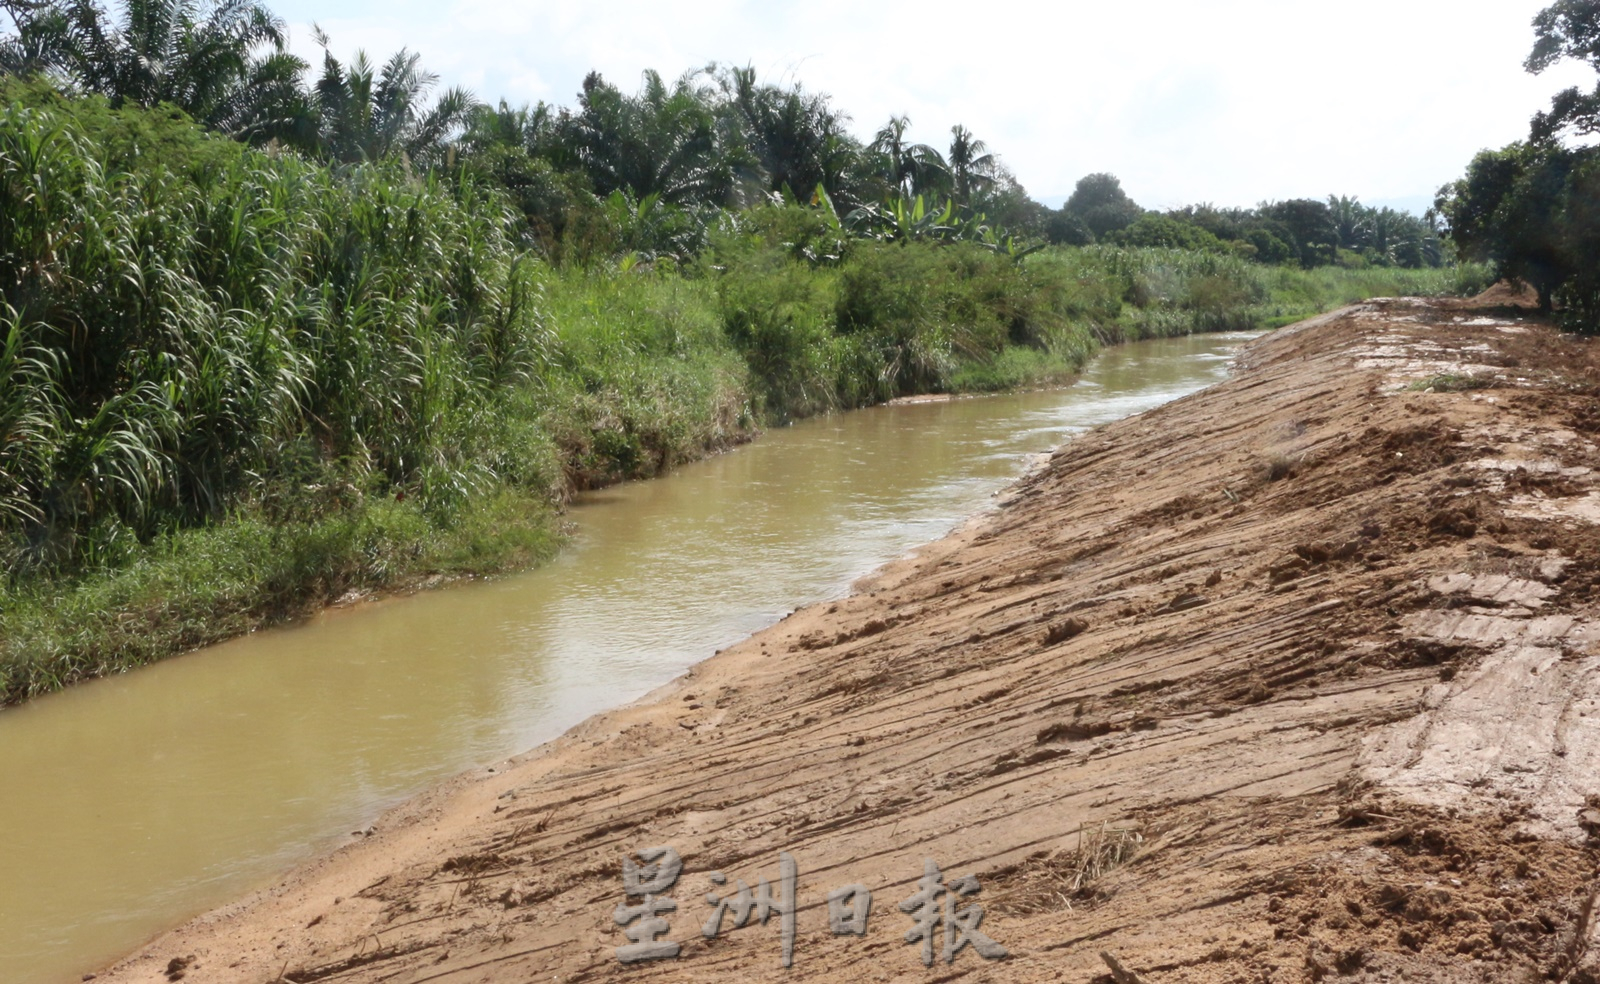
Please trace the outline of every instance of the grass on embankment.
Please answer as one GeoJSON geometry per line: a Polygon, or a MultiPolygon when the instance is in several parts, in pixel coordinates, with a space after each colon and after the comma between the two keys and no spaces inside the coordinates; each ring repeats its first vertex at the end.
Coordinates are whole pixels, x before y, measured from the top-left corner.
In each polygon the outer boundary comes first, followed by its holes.
{"type": "Polygon", "coordinates": [[[817,213],[799,206],[760,208],[727,223],[705,255],[683,267],[555,269],[523,251],[505,201],[466,178],[416,177],[395,164],[337,169],[242,149],[171,118],[87,101],[0,117],[0,284],[0,564],[0,702],[13,702],[314,609],[351,591],[403,588],[432,578],[520,569],[549,555],[556,545],[555,507],[574,489],[647,476],[752,437],[759,425],[930,391],[976,391],[1040,384],[1074,374],[1102,343],[1192,331],[1252,327],[1319,311],[1360,296],[1448,287],[1439,271],[1277,271],[1230,257],[1161,250],[1059,249],[1016,261],[972,244],[837,242],[824,249],[797,249],[804,236],[832,234],[817,213]]]}
{"type": "Polygon", "coordinates": [[[547,502],[506,492],[474,502],[443,529],[408,503],[371,502],[316,521],[277,523],[259,514],[235,515],[207,527],[179,531],[135,550],[122,566],[97,568],[67,579],[24,579],[0,591],[5,638],[0,647],[0,687],[12,703],[53,690],[80,679],[119,671],[248,632],[263,624],[310,613],[351,591],[386,589],[415,584],[428,575],[484,574],[525,568],[551,557],[557,546],[547,502]]]}

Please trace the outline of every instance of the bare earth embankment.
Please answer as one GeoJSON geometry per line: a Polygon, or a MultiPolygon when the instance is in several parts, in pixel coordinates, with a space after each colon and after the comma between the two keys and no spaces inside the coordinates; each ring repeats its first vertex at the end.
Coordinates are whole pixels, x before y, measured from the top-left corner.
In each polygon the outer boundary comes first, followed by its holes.
{"type": "Polygon", "coordinates": [[[810,608],[716,657],[639,704],[596,717],[559,740],[492,771],[463,777],[387,816],[374,832],[262,894],[163,937],[99,981],[486,982],[673,980],[1264,982],[1344,980],[1595,982],[1600,956],[1596,841],[1600,826],[1600,389],[1592,347],[1500,312],[1401,300],[1371,303],[1276,333],[1251,347],[1231,382],[1073,440],[989,516],[866,581],[849,600],[810,608]],[[679,958],[625,967],[615,958],[625,853],[670,844],[684,859],[667,938],[683,943],[679,958]],[[985,932],[1011,953],[991,962],[968,949],[926,968],[898,904],[915,892],[927,857],[952,881],[978,875],[985,932]],[[702,938],[711,870],[751,883],[776,880],[782,851],[799,866],[794,969],[781,969],[779,919],[702,938]],[[829,933],[826,892],[856,882],[875,893],[865,937],[829,933]]]}

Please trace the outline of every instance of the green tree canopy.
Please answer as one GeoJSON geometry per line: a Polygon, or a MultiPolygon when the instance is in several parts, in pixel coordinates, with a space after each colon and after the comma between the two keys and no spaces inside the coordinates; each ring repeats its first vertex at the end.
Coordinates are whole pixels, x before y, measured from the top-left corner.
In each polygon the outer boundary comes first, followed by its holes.
{"type": "MultiPolygon", "coordinates": [[[[1568,58],[1580,59],[1600,72],[1600,3],[1595,0],[1559,0],[1540,12],[1533,22],[1536,40],[1524,67],[1535,75],[1568,58]]],[[[1589,134],[1600,132],[1600,84],[1595,90],[1587,93],[1575,87],[1564,90],[1555,96],[1550,110],[1536,115],[1532,122],[1532,137],[1537,140],[1549,139],[1566,132],[1589,134]]]]}
{"type": "MultiPolygon", "coordinates": [[[[1531,141],[1477,154],[1462,178],[1440,189],[1435,209],[1448,223],[1449,235],[1464,256],[1492,261],[1499,275],[1534,287],[1542,310],[1560,309],[1560,317],[1570,326],[1586,331],[1600,330],[1600,148],[1562,145],[1562,135],[1600,133],[1600,89],[1588,94],[1574,87],[1555,95],[1551,109],[1533,118],[1531,141]]],[[[1535,44],[1523,67],[1536,74],[1566,58],[1578,58],[1600,71],[1600,0],[1558,0],[1534,18],[1535,44]]]]}
{"type": "Polygon", "coordinates": [[[52,71],[74,88],[108,96],[115,106],[127,102],[147,107],[169,102],[208,127],[258,141],[287,133],[304,114],[305,100],[301,82],[306,64],[286,51],[285,23],[257,0],[124,0],[118,21],[92,0],[60,0],[47,4],[16,0],[7,9],[17,33],[0,44],[0,67],[17,74],[35,71],[52,71]]]}
{"type": "Polygon", "coordinates": [[[578,158],[600,196],[623,190],[638,200],[657,195],[664,202],[725,204],[732,178],[707,88],[696,84],[698,72],[685,73],[669,87],[656,71],[645,71],[641,92],[629,97],[594,71],[585,78],[571,132],[578,158]]]}
{"type": "Polygon", "coordinates": [[[1129,226],[1143,214],[1143,210],[1125,193],[1117,177],[1108,173],[1093,173],[1079,180],[1074,192],[1063,206],[1064,210],[1079,217],[1098,239],[1109,233],[1129,226]]]}
{"type": "Polygon", "coordinates": [[[1155,247],[1214,252],[1226,252],[1227,246],[1213,234],[1198,225],[1180,221],[1157,213],[1145,213],[1131,225],[1108,235],[1107,241],[1120,245],[1140,247],[1155,247]]]}
{"type": "Polygon", "coordinates": [[[998,161],[982,140],[976,139],[966,127],[959,124],[952,127],[952,139],[946,160],[951,179],[954,196],[958,204],[971,207],[975,196],[987,191],[995,185],[998,166],[998,161]]]}
{"type": "Polygon", "coordinates": [[[1277,222],[1288,235],[1287,241],[1297,252],[1302,266],[1308,268],[1332,262],[1339,240],[1338,227],[1332,211],[1326,203],[1309,199],[1293,199],[1264,205],[1259,210],[1264,216],[1277,222]]]}
{"type": "Polygon", "coordinates": [[[893,116],[875,135],[868,150],[877,156],[879,173],[888,186],[889,193],[907,199],[920,195],[931,196],[948,186],[949,168],[942,155],[930,145],[909,143],[906,137],[911,121],[906,115],[893,116]]]}
{"type": "Polygon", "coordinates": [[[731,125],[724,127],[735,158],[748,179],[765,191],[807,195],[820,186],[843,203],[854,203],[863,149],[844,129],[849,117],[832,109],[826,95],[809,93],[797,84],[787,88],[758,82],[752,67],[727,70],[720,79],[726,102],[720,113],[731,125]]]}
{"type": "Polygon", "coordinates": [[[1563,217],[1569,195],[1568,180],[1577,162],[1575,153],[1547,145],[1517,143],[1498,151],[1483,151],[1474,158],[1465,176],[1442,189],[1435,206],[1449,220],[1451,238],[1466,256],[1495,263],[1499,275],[1526,283],[1537,291],[1541,310],[1551,310],[1558,291],[1572,276],[1576,259],[1564,247],[1569,234],[1563,217]]]}
{"type": "Polygon", "coordinates": [[[402,153],[414,160],[424,161],[442,156],[446,143],[464,123],[476,102],[471,93],[459,88],[448,89],[430,106],[427,102],[428,93],[438,85],[438,76],[419,67],[420,56],[403,49],[390,57],[379,70],[362,50],[345,66],[328,51],[328,37],[318,29],[317,39],[324,51],[323,71],[314,88],[317,149],[328,159],[348,163],[377,160],[402,153]]]}

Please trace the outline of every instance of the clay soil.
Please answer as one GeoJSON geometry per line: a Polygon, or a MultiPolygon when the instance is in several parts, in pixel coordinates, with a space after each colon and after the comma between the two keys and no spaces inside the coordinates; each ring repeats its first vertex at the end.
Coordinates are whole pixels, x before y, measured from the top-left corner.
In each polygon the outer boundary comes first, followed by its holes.
{"type": "Polygon", "coordinates": [[[390,813],[372,832],[262,893],[170,933],[98,977],[100,982],[475,982],[716,980],[1185,982],[1416,981],[1600,981],[1600,797],[1600,367],[1593,344],[1556,334],[1498,296],[1473,303],[1378,301],[1279,331],[1252,345],[1230,382],[1074,439],[987,515],[861,584],[849,599],[801,610],[636,704],[594,718],[544,748],[450,783],[390,813]],[[683,858],[665,938],[682,944],[677,959],[621,965],[624,856],[669,845],[683,858]],[[968,946],[946,963],[939,927],[930,968],[899,904],[914,894],[928,858],[967,892],[952,906],[1010,954],[990,961],[968,946]],[[780,915],[704,938],[708,895],[767,879],[774,894],[784,851],[798,867],[794,967],[781,968],[780,915]],[[830,933],[827,892],[854,883],[875,896],[865,936],[830,933]]]}

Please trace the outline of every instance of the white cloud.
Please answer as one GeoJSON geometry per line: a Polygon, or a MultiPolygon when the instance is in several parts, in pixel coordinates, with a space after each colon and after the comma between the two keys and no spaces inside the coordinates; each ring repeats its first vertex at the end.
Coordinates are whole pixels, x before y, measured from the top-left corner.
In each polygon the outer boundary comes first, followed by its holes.
{"type": "Polygon", "coordinates": [[[832,95],[864,138],[893,113],[910,114],[916,139],[943,146],[951,124],[962,122],[999,152],[1035,196],[1063,196],[1085,172],[1112,171],[1139,202],[1156,207],[1200,201],[1242,205],[1268,198],[1353,194],[1368,200],[1421,200],[1461,172],[1474,152],[1522,137],[1529,117],[1564,85],[1591,83],[1593,72],[1572,64],[1533,78],[1520,69],[1531,42],[1530,20],[1548,0],[1347,0],[1336,7],[1264,0],[1140,0],[1022,4],[823,0],[781,7],[739,0],[668,4],[621,0],[600,4],[483,0],[312,3],[294,0],[275,6],[294,26],[297,51],[314,55],[309,23],[320,21],[340,58],[363,46],[375,59],[408,45],[448,84],[466,84],[482,98],[570,104],[590,68],[629,90],[647,67],[670,77],[710,61],[753,66],[768,80],[795,80],[832,95]]]}

